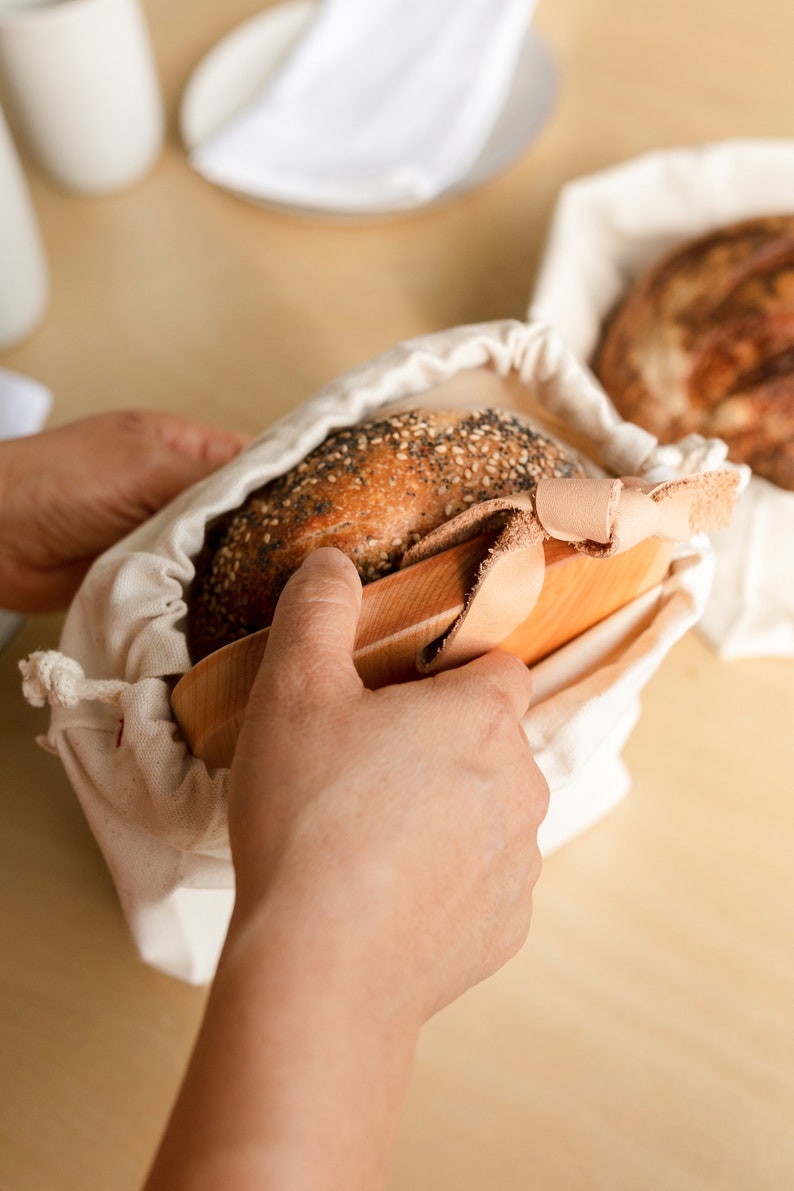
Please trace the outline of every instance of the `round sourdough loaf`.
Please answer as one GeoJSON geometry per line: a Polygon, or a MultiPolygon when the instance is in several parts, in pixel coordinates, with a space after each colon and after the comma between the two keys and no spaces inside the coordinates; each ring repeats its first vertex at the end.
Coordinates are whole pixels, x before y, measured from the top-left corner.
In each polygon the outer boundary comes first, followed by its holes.
{"type": "Polygon", "coordinates": [[[732,460],[747,463],[755,473],[786,489],[794,489],[794,214],[746,220],[682,244],[639,278],[607,324],[593,363],[595,372],[620,413],[655,434],[663,442],[673,442],[692,432],[725,440],[732,460]]]}
{"type": "Polygon", "coordinates": [[[516,413],[494,409],[454,410],[416,408],[386,416],[382,414],[330,435],[296,467],[250,494],[244,504],[210,524],[188,596],[188,644],[194,662],[230,642],[270,624],[278,596],[287,580],[313,548],[336,545],[354,561],[364,584],[397,569],[406,550],[432,530],[476,502],[534,488],[542,477],[583,476],[585,472],[576,454],[516,413]]]}

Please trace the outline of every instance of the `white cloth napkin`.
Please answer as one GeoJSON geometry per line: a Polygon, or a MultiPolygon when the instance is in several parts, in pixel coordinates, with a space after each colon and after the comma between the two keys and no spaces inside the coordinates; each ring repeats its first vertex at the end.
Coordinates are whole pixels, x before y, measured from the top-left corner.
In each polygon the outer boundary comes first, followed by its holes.
{"type": "MultiPolygon", "coordinates": [[[[527,317],[553,325],[581,360],[591,360],[605,319],[632,280],[675,244],[732,222],[763,215],[794,212],[794,140],[731,140],[697,147],[654,152],[567,184],[560,195],[527,317]]],[[[794,657],[794,494],[754,476],[743,494],[729,530],[712,537],[717,567],[712,593],[698,627],[724,659],[757,656],[794,657]]]]}
{"type": "Polygon", "coordinates": [[[261,96],[233,121],[191,154],[192,165],[208,179],[251,196],[287,204],[347,212],[405,209],[430,201],[466,175],[486,143],[507,96],[536,0],[324,0],[309,30],[261,96]]]}
{"type": "MultiPolygon", "coordinates": [[[[40,382],[0,367],[0,440],[28,435],[36,432],[43,426],[52,404],[52,393],[40,382]]],[[[0,650],[8,642],[23,619],[20,615],[0,609],[0,650]]]]}

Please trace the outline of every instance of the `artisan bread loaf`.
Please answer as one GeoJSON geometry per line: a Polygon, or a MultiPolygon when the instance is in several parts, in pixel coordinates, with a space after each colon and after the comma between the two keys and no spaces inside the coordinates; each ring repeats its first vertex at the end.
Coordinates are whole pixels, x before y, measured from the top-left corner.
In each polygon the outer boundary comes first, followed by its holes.
{"type": "Polygon", "coordinates": [[[794,489],[794,214],[745,220],[683,244],[640,277],[608,322],[594,361],[595,372],[621,414],[651,431],[663,442],[675,441],[692,432],[724,439],[732,460],[749,464],[753,471],[785,489],[794,489]]]}
{"type": "Polygon", "coordinates": [[[472,410],[412,409],[387,416],[381,415],[331,434],[296,467],[251,494],[243,505],[209,525],[188,597],[188,644],[194,662],[230,642],[268,625],[283,586],[309,552],[321,546],[336,545],[354,561],[364,584],[398,569],[405,551],[425,535],[475,502],[533,488],[542,477],[583,476],[585,471],[575,453],[515,413],[494,409],[472,410]]]}

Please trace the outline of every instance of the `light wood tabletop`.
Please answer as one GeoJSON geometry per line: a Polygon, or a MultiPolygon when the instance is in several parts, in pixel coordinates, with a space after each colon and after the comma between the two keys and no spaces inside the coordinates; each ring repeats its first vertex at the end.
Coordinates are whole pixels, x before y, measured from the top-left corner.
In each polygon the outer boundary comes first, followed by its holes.
{"type": "MultiPolygon", "coordinates": [[[[794,662],[769,659],[724,663],[691,631],[672,651],[646,690],[641,720],[624,753],[634,781],[631,794],[599,824],[545,860],[529,943],[505,969],[434,1019],[425,1029],[388,1179],[390,1191],[782,1191],[794,1181],[794,662]]],[[[639,3],[634,0],[540,0],[535,22],[561,70],[559,103],[538,140],[503,174],[471,193],[408,217],[355,223],[316,220],[265,210],[213,187],[191,171],[177,136],[177,102],[195,64],[224,33],[264,6],[261,0],[148,0],[146,7],[169,110],[168,142],[156,169],[135,188],[110,198],[82,199],[59,191],[25,162],[53,273],[50,305],[41,326],[0,363],[47,383],[55,395],[52,425],[92,412],[140,405],[188,412],[253,433],[294,407],[327,380],[400,340],[457,324],[524,315],[556,192],[566,180],[646,150],[733,136],[790,136],[794,131],[791,73],[794,9],[788,0],[639,3]]],[[[206,994],[145,967],[134,952],[107,870],[59,763],[34,743],[47,718],[22,702],[16,662],[33,649],[57,645],[60,618],[30,618],[0,657],[0,1186],[6,1191],[130,1191],[141,1184],[195,1036],[206,994]]]]}

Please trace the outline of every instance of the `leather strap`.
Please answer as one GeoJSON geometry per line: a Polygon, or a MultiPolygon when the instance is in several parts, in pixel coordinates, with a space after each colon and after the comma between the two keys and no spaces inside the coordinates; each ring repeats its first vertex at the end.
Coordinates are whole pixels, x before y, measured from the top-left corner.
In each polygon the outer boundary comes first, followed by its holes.
{"type": "Polygon", "coordinates": [[[420,673],[431,673],[463,663],[495,647],[526,620],[537,602],[545,576],[544,541],[551,538],[570,543],[591,557],[606,557],[623,552],[651,536],[682,542],[699,533],[728,527],[736,496],[739,478],[736,472],[724,470],[698,474],[653,486],[632,477],[617,479],[541,479],[534,493],[521,493],[475,505],[426,536],[406,554],[402,566],[408,566],[490,529],[501,528],[496,541],[481,563],[460,615],[449,631],[416,660],[420,673]]]}

